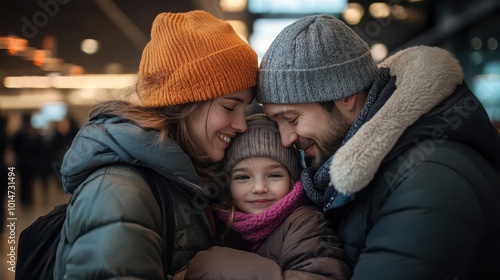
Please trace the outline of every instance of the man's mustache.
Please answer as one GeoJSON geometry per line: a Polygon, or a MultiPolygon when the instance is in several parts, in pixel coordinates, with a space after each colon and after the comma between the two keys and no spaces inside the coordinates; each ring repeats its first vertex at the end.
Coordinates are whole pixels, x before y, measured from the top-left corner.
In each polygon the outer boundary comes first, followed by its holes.
{"type": "Polygon", "coordinates": [[[312,140],[308,139],[306,140],[299,140],[294,143],[295,148],[300,150],[304,150],[311,146],[312,145],[316,143],[312,140]]]}

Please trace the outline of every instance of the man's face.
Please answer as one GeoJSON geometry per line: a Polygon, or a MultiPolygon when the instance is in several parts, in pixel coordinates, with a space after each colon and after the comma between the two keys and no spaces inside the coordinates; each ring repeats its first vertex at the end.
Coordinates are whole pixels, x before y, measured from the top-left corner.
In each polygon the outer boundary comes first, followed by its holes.
{"type": "Polygon", "coordinates": [[[332,156],[341,145],[351,126],[343,115],[335,106],[331,112],[326,111],[319,103],[306,103],[302,104],[263,104],[265,113],[278,124],[282,143],[285,147],[289,147],[294,144],[296,148],[303,150],[306,157],[311,159],[311,164],[313,168],[319,168],[326,160],[332,156]]]}

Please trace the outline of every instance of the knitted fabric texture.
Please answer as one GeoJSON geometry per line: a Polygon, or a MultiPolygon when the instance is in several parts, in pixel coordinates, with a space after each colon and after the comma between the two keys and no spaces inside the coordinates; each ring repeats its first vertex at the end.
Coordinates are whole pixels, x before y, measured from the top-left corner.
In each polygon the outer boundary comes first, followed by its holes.
{"type": "MultiPolygon", "coordinates": [[[[314,171],[310,167],[306,168],[302,171],[301,178],[307,196],[317,205],[324,208],[324,210],[342,206],[354,199],[354,194],[346,195],[340,193],[334,189],[334,186],[329,185],[330,181],[329,169],[333,158],[333,154],[318,170],[314,171]]],[[[353,136],[365,122],[368,114],[373,105],[376,101],[381,91],[387,84],[390,79],[389,69],[382,69],[379,76],[375,80],[367,95],[367,99],[362,109],[355,122],[351,127],[343,141],[342,145],[349,141],[353,136]]]]}
{"type": "MultiPolygon", "coordinates": [[[[257,243],[265,239],[291,214],[298,208],[306,204],[307,200],[304,190],[300,181],[299,181],[294,184],[293,189],[285,196],[275,204],[261,213],[259,214],[247,214],[239,211],[235,211],[232,226],[232,230],[240,234],[242,238],[252,243],[257,243]]],[[[230,214],[228,212],[218,211],[216,213],[220,220],[227,222],[230,214]]]]}
{"type": "Polygon", "coordinates": [[[205,11],[192,11],[187,13],[161,13],[155,19],[152,26],[151,39],[143,51],[138,74],[138,97],[144,106],[152,107],[182,104],[193,102],[204,101],[256,86],[258,66],[257,56],[253,49],[236,34],[230,24],[213,16],[205,11]]]}
{"type": "Polygon", "coordinates": [[[272,121],[264,114],[255,114],[247,117],[247,132],[238,135],[232,139],[231,144],[226,150],[224,161],[224,170],[230,171],[237,163],[245,159],[256,157],[262,157],[271,158],[282,164],[290,173],[294,181],[299,177],[301,168],[298,155],[295,149],[291,147],[287,148],[282,145],[279,130],[276,123],[272,121]]]}
{"type": "Polygon", "coordinates": [[[259,72],[259,82],[257,88],[257,101],[261,103],[287,104],[308,103],[338,100],[369,88],[379,71],[376,64],[373,60],[368,46],[354,31],[341,21],[330,15],[316,15],[301,18],[285,28],[274,40],[262,59],[259,72]]]}

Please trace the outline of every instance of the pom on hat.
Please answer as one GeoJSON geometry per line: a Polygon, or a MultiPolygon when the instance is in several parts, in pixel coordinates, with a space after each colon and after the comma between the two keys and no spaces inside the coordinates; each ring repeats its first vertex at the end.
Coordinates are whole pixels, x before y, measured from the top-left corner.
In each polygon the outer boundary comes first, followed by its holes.
{"type": "Polygon", "coordinates": [[[144,106],[165,106],[204,101],[256,86],[258,66],[257,56],[254,50],[236,34],[230,24],[213,16],[205,11],[198,10],[185,13],[161,13],[154,20],[151,32],[151,39],[143,51],[139,69],[138,94],[140,100],[144,106]]]}
{"type": "Polygon", "coordinates": [[[315,15],[302,18],[284,28],[272,43],[262,59],[258,77],[259,81],[257,88],[257,101],[261,103],[292,104],[331,101],[347,97],[370,87],[373,81],[379,72],[376,64],[373,60],[367,44],[350,28],[340,20],[330,15],[315,15]]]}
{"type": "Polygon", "coordinates": [[[282,145],[279,130],[275,122],[271,121],[265,114],[255,114],[247,117],[247,128],[246,132],[239,134],[231,140],[231,144],[226,150],[224,162],[224,170],[229,171],[239,162],[245,159],[256,157],[262,157],[271,158],[279,162],[290,172],[291,176],[295,181],[299,179],[301,168],[297,153],[293,147],[287,148],[282,145]]]}

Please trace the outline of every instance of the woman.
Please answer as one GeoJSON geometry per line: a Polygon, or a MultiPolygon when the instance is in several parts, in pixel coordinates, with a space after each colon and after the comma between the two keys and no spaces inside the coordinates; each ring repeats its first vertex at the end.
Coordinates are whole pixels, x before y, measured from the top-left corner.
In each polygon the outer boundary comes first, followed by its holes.
{"type": "Polygon", "coordinates": [[[257,56],[250,46],[239,38],[229,24],[201,10],[185,13],[161,13],[153,22],[151,40],[143,51],[138,74],[137,93],[141,104],[134,104],[124,101],[109,101],[94,106],[88,123],[81,129],[64,158],[61,170],[64,190],[72,195],[58,248],[54,272],[55,279],[100,279],[117,278],[164,279],[176,273],[199,251],[214,245],[208,217],[201,201],[192,199],[207,193],[217,178],[218,162],[223,159],[225,150],[235,135],[246,130],[244,109],[252,101],[257,72],[257,56]],[[158,182],[173,199],[165,208],[175,210],[175,214],[162,213],[149,182],[158,182]],[[174,247],[163,257],[162,215],[175,218],[167,223],[167,231],[174,240],[174,247]],[[142,168],[148,168],[153,175],[143,176],[142,168]]]}

